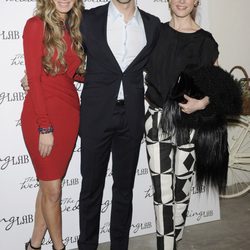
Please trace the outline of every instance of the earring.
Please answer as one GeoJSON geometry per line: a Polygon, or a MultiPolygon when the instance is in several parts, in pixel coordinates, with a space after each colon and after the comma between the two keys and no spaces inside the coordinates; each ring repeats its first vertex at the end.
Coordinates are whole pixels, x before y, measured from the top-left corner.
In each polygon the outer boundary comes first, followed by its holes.
{"type": "Polygon", "coordinates": [[[194,5],[194,7],[197,7],[199,5],[199,1],[197,1],[194,5]]]}

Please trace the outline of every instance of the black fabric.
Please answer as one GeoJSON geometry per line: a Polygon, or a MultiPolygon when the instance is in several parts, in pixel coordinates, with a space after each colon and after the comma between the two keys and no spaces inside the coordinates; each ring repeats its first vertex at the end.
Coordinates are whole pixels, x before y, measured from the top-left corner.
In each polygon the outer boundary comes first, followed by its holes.
{"type": "MultiPolygon", "coordinates": [[[[181,73],[168,98],[164,105],[163,110],[162,128],[166,132],[174,132],[174,128],[186,128],[195,129],[197,128],[211,126],[211,124],[225,124],[226,116],[232,116],[241,114],[242,104],[242,96],[240,83],[231,76],[228,72],[217,66],[207,66],[192,70],[189,69],[181,73]],[[197,99],[201,99],[208,95],[210,104],[203,110],[197,111],[191,114],[187,114],[181,111],[178,103],[185,103],[184,94],[197,99]]],[[[180,141],[180,145],[184,143],[180,141]]]]}
{"type": "Polygon", "coordinates": [[[170,27],[168,22],[161,25],[160,36],[156,46],[152,53],[146,68],[146,82],[148,86],[146,97],[152,106],[157,107],[162,107],[168,96],[170,91],[177,80],[181,72],[185,70],[188,65],[192,65],[197,68],[204,66],[213,65],[219,55],[218,46],[216,42],[210,33],[202,29],[199,30],[193,33],[184,33],[178,32],[170,27]]]}
{"type": "Polygon", "coordinates": [[[240,83],[236,80],[227,72],[216,66],[207,66],[199,69],[191,70],[181,73],[179,79],[174,86],[168,99],[164,105],[161,123],[163,131],[171,134],[175,134],[177,145],[182,145],[187,142],[190,129],[196,129],[194,140],[197,159],[196,163],[197,169],[197,182],[200,187],[204,181],[223,192],[226,185],[228,165],[228,153],[226,119],[227,116],[235,116],[241,114],[242,102],[242,96],[240,83]],[[195,98],[200,99],[205,96],[209,96],[210,104],[203,110],[197,111],[191,114],[186,114],[181,111],[178,102],[182,102],[185,100],[181,97],[185,94],[195,98]]]}

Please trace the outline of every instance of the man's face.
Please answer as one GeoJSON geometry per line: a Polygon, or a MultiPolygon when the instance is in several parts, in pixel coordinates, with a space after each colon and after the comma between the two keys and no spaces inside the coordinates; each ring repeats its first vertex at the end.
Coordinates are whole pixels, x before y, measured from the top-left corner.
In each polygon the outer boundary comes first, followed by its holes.
{"type": "Polygon", "coordinates": [[[121,4],[126,4],[131,2],[132,1],[134,0],[114,0],[121,4]]]}

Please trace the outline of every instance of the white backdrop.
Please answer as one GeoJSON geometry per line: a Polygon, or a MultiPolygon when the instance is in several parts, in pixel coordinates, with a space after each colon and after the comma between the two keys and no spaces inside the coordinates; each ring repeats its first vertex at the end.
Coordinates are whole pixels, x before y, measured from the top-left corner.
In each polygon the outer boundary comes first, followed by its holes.
{"type": "MultiPolygon", "coordinates": [[[[24,144],[21,131],[20,115],[24,98],[24,94],[20,86],[20,81],[24,71],[24,63],[22,47],[22,33],[25,22],[32,15],[36,0],[0,0],[0,56],[1,79],[0,88],[0,115],[1,119],[0,140],[0,249],[21,250],[24,246],[24,242],[28,240],[31,234],[34,217],[34,203],[38,185],[36,181],[30,158],[24,144]]],[[[153,191],[146,159],[145,144],[143,141],[136,177],[134,196],[134,208],[133,219],[130,233],[131,237],[154,232],[155,228],[152,195],[153,191]]],[[[68,249],[75,248],[79,232],[78,225],[78,199],[81,181],[80,172],[80,145],[78,140],[66,177],[63,182],[63,196],[62,201],[64,242],[68,249]]],[[[199,190],[193,185],[191,203],[188,213],[187,224],[195,224],[218,219],[220,218],[219,209],[218,195],[212,193],[206,198],[206,186],[199,190]]],[[[110,164],[109,166],[103,200],[100,233],[100,242],[109,241],[109,218],[111,203],[111,195],[112,177],[110,164]]],[[[160,17],[164,22],[170,19],[167,0],[138,0],[138,5],[145,10],[160,17]]],[[[203,0],[199,8],[198,15],[199,21],[204,28],[208,28],[207,11],[207,1],[203,0]]],[[[89,8],[107,3],[109,0],[85,0],[85,7],[89,8]]],[[[47,233],[43,243],[43,249],[51,249],[51,241],[47,233]]],[[[80,94],[81,86],[76,84],[80,94]]]]}

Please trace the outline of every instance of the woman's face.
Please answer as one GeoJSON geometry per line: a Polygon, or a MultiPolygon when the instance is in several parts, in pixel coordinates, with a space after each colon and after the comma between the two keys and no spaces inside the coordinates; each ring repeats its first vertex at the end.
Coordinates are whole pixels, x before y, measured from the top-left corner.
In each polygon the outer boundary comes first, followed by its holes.
{"type": "Polygon", "coordinates": [[[55,4],[56,8],[56,9],[60,14],[63,17],[71,10],[76,0],[53,0],[55,4]]]}
{"type": "Polygon", "coordinates": [[[169,0],[169,2],[170,8],[173,14],[179,17],[185,17],[189,15],[190,15],[193,10],[195,6],[198,2],[198,0],[169,0]]]}

